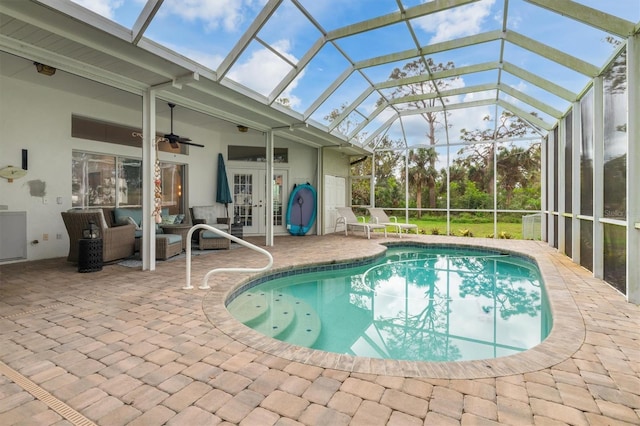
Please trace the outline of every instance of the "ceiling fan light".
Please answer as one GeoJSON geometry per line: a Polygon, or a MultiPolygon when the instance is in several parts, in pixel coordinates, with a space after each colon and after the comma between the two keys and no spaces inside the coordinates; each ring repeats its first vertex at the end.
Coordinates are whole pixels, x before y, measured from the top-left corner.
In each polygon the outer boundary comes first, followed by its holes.
{"type": "Polygon", "coordinates": [[[54,67],[43,64],[37,62],[33,62],[36,67],[38,73],[48,76],[52,76],[56,73],[56,68],[54,67]]]}

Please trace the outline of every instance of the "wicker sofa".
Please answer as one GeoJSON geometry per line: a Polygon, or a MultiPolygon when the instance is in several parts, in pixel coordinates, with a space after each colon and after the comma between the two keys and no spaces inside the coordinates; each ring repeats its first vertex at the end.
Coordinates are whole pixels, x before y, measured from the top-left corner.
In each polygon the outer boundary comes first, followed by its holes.
{"type": "MultiPolygon", "coordinates": [[[[140,252],[142,244],[142,231],[139,227],[142,221],[142,208],[138,207],[126,207],[122,208],[103,208],[106,221],[109,224],[115,225],[127,222],[122,219],[130,218],[134,220],[138,226],[135,232],[135,244],[134,248],[135,252],[140,252]]],[[[168,234],[163,234],[162,227],[156,226],[155,251],[155,258],[158,260],[165,260],[181,253],[183,248],[182,238],[180,235],[168,234]]],[[[162,215],[168,215],[168,209],[162,208],[162,215]]]]}
{"type": "Polygon", "coordinates": [[[108,223],[102,210],[97,208],[96,210],[77,210],[65,212],[61,212],[62,218],[68,233],[70,242],[67,260],[76,263],[78,262],[79,245],[78,241],[82,238],[82,231],[88,227],[91,221],[100,228],[100,232],[103,243],[103,262],[108,262],[128,257],[134,254],[135,236],[135,226],[131,225],[113,226],[108,223]]]}

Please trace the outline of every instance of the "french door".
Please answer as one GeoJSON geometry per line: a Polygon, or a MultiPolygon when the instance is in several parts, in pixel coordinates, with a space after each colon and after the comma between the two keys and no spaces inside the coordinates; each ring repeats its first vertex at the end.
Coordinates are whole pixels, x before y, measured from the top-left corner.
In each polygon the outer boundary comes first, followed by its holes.
{"type": "Polygon", "coordinates": [[[273,192],[273,216],[274,234],[282,234],[286,233],[285,215],[288,186],[287,182],[288,174],[287,170],[274,170],[272,185],[267,185],[265,170],[239,169],[229,168],[232,184],[234,223],[240,223],[243,227],[243,233],[247,235],[264,235],[266,231],[266,220],[267,210],[266,197],[269,186],[273,192]]]}

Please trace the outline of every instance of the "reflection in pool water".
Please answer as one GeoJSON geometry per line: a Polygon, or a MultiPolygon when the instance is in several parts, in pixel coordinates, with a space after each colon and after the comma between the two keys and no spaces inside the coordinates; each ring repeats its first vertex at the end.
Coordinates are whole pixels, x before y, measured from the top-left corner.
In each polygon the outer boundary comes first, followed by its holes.
{"type": "Polygon", "coordinates": [[[521,257],[485,250],[444,247],[399,247],[391,246],[384,257],[364,266],[290,275],[262,283],[240,294],[228,304],[229,311],[239,320],[263,334],[298,345],[338,353],[389,359],[435,361],[457,361],[500,357],[524,351],[540,343],[550,331],[551,319],[538,268],[534,263],[521,257]]]}

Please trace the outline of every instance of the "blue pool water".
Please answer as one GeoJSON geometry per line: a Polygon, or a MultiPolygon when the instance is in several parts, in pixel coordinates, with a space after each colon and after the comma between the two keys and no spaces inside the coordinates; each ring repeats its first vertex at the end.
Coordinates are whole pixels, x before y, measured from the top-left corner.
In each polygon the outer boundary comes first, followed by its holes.
{"type": "Polygon", "coordinates": [[[334,265],[319,272],[292,271],[256,285],[237,295],[227,305],[231,314],[243,323],[268,336],[297,345],[331,352],[386,359],[434,361],[458,361],[501,357],[524,351],[540,343],[550,332],[552,321],[538,268],[533,262],[521,257],[493,251],[454,247],[425,247],[391,246],[383,257],[368,263],[350,267],[334,265]]]}

